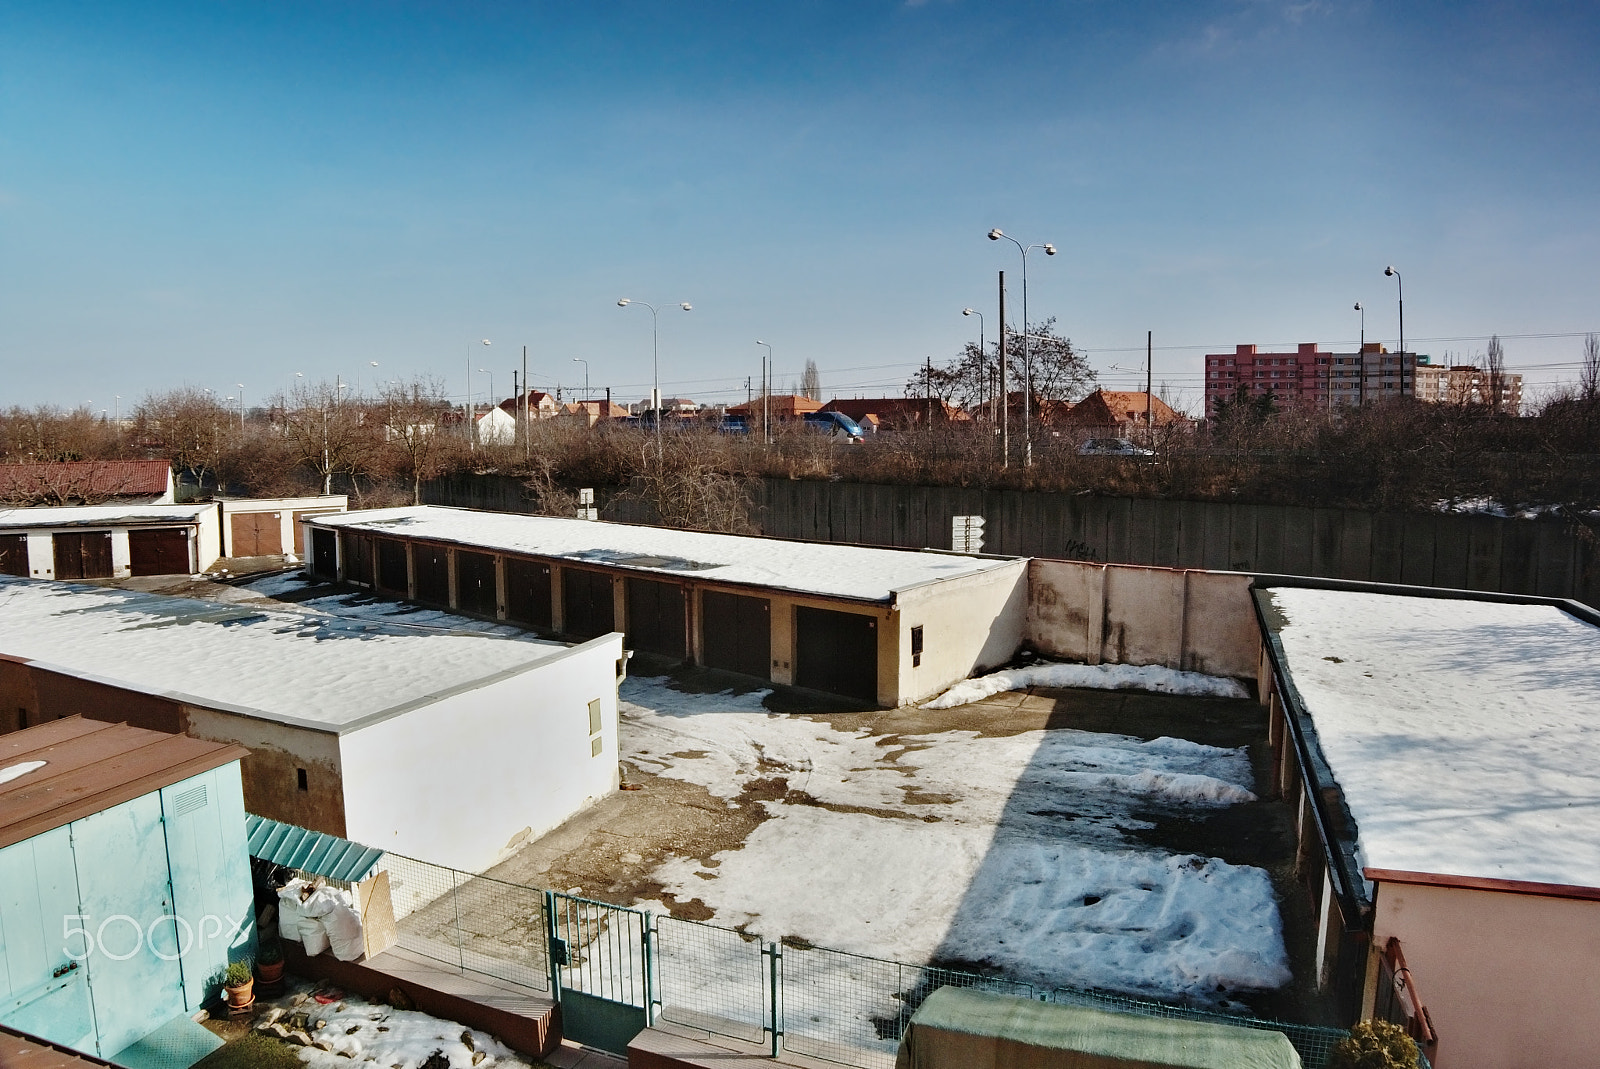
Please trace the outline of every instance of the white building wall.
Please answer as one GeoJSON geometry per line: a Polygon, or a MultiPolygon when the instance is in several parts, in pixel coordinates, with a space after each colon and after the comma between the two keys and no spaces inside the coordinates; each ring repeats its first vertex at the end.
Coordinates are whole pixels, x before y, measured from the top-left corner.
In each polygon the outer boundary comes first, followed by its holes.
{"type": "MultiPolygon", "coordinates": [[[[198,527],[191,543],[192,549],[192,563],[195,571],[204,572],[221,557],[221,509],[214,503],[198,515],[198,527]]],[[[126,546],[126,535],[124,534],[124,546],[126,546]]]]}
{"type": "Polygon", "coordinates": [[[340,741],[347,837],[357,842],[475,873],[487,868],[530,839],[547,832],[618,788],[617,686],[623,636],[614,633],[583,644],[521,672],[344,734],[340,741]],[[589,702],[600,701],[600,732],[591,736],[589,702]]]}
{"type": "MultiPolygon", "coordinates": [[[[970,676],[1006,663],[1014,656],[1024,640],[1028,605],[1028,560],[1019,559],[1002,568],[902,591],[897,594],[897,645],[892,662],[898,682],[894,697],[900,705],[931,696],[970,676]],[[912,628],[923,627],[923,651],[920,665],[913,664],[912,628]]],[[[880,667],[880,692],[888,681],[880,667]]]]}

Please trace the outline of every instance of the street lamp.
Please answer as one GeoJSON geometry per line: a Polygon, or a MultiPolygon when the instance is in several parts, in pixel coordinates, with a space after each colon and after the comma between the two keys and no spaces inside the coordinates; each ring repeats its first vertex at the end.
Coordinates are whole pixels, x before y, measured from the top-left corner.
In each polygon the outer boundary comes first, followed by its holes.
{"type": "Polygon", "coordinates": [[[1021,254],[1023,268],[1024,356],[1025,371],[1024,394],[1024,412],[1025,466],[1032,466],[1031,418],[1031,341],[1028,331],[1027,253],[1033,249],[1043,249],[1048,256],[1055,256],[1057,249],[1050,243],[1025,246],[998,228],[994,228],[987,235],[992,242],[1004,239],[1010,241],[1017,246],[1021,254]]]}
{"type": "Polygon", "coordinates": [[[586,402],[589,398],[589,365],[587,359],[574,357],[572,362],[578,362],[583,364],[585,373],[584,380],[584,397],[586,402]]]}
{"type": "MultiPolygon", "coordinates": [[[[634,302],[631,298],[622,298],[616,303],[620,307],[626,307],[634,303],[638,303],[652,312],[652,344],[653,390],[652,403],[659,458],[662,452],[661,429],[661,399],[659,383],[658,336],[658,307],[644,302],[634,302]]],[[[692,311],[692,305],[687,302],[680,302],[678,307],[685,312],[692,311]]]]}
{"type": "Polygon", "coordinates": [[[239,391],[239,403],[240,423],[241,433],[244,429],[245,421],[245,400],[244,396],[245,390],[244,384],[239,383],[235,385],[239,391]]]}
{"type": "Polygon", "coordinates": [[[1399,335],[1400,335],[1399,348],[1402,358],[1405,351],[1404,340],[1403,295],[1403,282],[1399,271],[1392,266],[1386,266],[1384,274],[1395,278],[1397,283],[1398,291],[1399,335]]]}
{"type": "Polygon", "coordinates": [[[762,421],[763,445],[770,445],[769,418],[769,408],[770,386],[769,377],[773,362],[773,352],[771,344],[758,339],[755,344],[765,347],[767,351],[763,358],[762,383],[763,400],[762,421]]]}
{"type": "Polygon", "coordinates": [[[983,370],[980,389],[980,406],[981,404],[981,393],[987,390],[988,382],[984,329],[985,325],[983,314],[970,307],[962,309],[962,316],[971,316],[976,315],[980,321],[980,343],[979,348],[980,366],[983,370]]]}
{"type": "MultiPolygon", "coordinates": [[[[1364,305],[1359,301],[1354,304],[1354,308],[1360,315],[1360,339],[1358,347],[1358,406],[1364,403],[1365,373],[1364,311],[1364,305]]],[[[1330,385],[1330,406],[1332,389],[1330,385]]]]}

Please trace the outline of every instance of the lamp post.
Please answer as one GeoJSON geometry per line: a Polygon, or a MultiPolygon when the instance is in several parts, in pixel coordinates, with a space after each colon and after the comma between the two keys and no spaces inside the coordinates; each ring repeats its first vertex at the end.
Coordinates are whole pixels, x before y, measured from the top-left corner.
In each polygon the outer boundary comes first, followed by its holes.
{"type": "Polygon", "coordinates": [[[243,432],[245,424],[245,388],[243,383],[237,383],[236,386],[239,391],[239,403],[240,425],[241,432],[243,432]]]}
{"type": "Polygon", "coordinates": [[[1042,249],[1050,256],[1055,256],[1057,249],[1050,243],[1025,246],[999,229],[994,227],[988,234],[989,239],[996,241],[1002,239],[1010,241],[1017,246],[1021,254],[1023,268],[1024,368],[1024,466],[1032,466],[1031,418],[1031,341],[1028,330],[1027,253],[1033,249],[1042,249]]]}
{"type": "Polygon", "coordinates": [[[578,362],[584,365],[584,396],[586,402],[589,398],[589,364],[586,359],[574,357],[572,362],[578,362]]]}
{"type": "MultiPolygon", "coordinates": [[[[1364,305],[1359,301],[1355,303],[1354,308],[1360,315],[1360,340],[1358,344],[1358,406],[1364,403],[1365,371],[1364,313],[1364,305]]],[[[1332,389],[1330,384],[1330,406],[1332,389]]]]}
{"type": "Polygon", "coordinates": [[[970,307],[962,309],[962,316],[978,316],[980,323],[980,343],[979,348],[980,366],[983,370],[980,388],[980,406],[982,393],[987,391],[988,379],[985,346],[985,326],[983,314],[970,307]]]}
{"type": "Polygon", "coordinates": [[[1398,293],[1399,339],[1399,347],[1402,358],[1405,351],[1404,340],[1403,295],[1403,283],[1400,272],[1391,265],[1385,268],[1385,275],[1394,277],[1397,283],[1398,293]]]}
{"type": "MultiPolygon", "coordinates": [[[[661,400],[659,383],[658,334],[658,317],[659,307],[645,302],[636,302],[629,298],[622,298],[617,301],[618,307],[626,307],[633,303],[637,303],[651,311],[652,317],[652,351],[653,385],[652,395],[653,418],[658,449],[658,459],[663,451],[661,436],[661,400]]],[[[692,311],[692,305],[687,302],[679,302],[678,307],[685,312],[692,311]]]]}
{"type": "Polygon", "coordinates": [[[762,423],[763,445],[770,445],[769,412],[770,383],[769,378],[773,362],[773,352],[771,344],[758,339],[755,344],[765,347],[767,351],[763,358],[762,377],[762,390],[763,396],[762,423]]]}

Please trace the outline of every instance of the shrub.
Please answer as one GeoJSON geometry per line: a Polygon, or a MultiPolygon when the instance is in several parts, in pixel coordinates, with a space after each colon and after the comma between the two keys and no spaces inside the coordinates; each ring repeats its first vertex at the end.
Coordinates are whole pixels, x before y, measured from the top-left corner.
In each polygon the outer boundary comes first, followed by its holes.
{"type": "Polygon", "coordinates": [[[1333,1048],[1327,1069],[1418,1069],[1420,1063],[1418,1050],[1413,1040],[1400,1026],[1384,1021],[1373,1020],[1361,1022],[1352,1028],[1350,1036],[1338,1042],[1333,1048]]]}
{"type": "Polygon", "coordinates": [[[228,987],[235,987],[242,986],[252,980],[252,966],[248,960],[232,961],[225,970],[224,985],[228,987]]]}

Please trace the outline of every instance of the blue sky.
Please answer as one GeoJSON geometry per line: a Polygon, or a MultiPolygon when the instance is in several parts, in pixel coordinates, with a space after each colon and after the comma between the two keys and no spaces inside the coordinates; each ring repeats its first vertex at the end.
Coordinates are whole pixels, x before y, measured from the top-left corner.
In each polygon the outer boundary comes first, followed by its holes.
{"type": "Polygon", "coordinates": [[[650,314],[616,299],[695,305],[660,314],[661,375],[666,392],[707,400],[741,399],[768,340],[782,386],[815,359],[829,394],[898,394],[915,364],[949,358],[977,329],[960,308],[978,307],[994,337],[996,270],[1006,269],[1014,317],[1021,314],[1017,249],[984,239],[991,226],[1062,252],[1029,260],[1029,309],[1087,348],[1108,384],[1129,384],[1153,329],[1156,377],[1197,401],[1201,355],[1238,342],[1354,345],[1363,301],[1369,340],[1396,341],[1394,263],[1405,277],[1407,337],[1420,352],[1473,352],[1495,331],[1532,382],[1575,377],[1579,337],[1531,337],[1600,330],[1600,18],[1592,4],[1179,2],[858,3],[401,3],[0,4],[0,403],[128,406],[145,392],[188,383],[261,400],[293,378],[439,376],[453,394],[508,386],[526,344],[535,386],[590,382],[638,399],[650,382],[650,314]]]}

